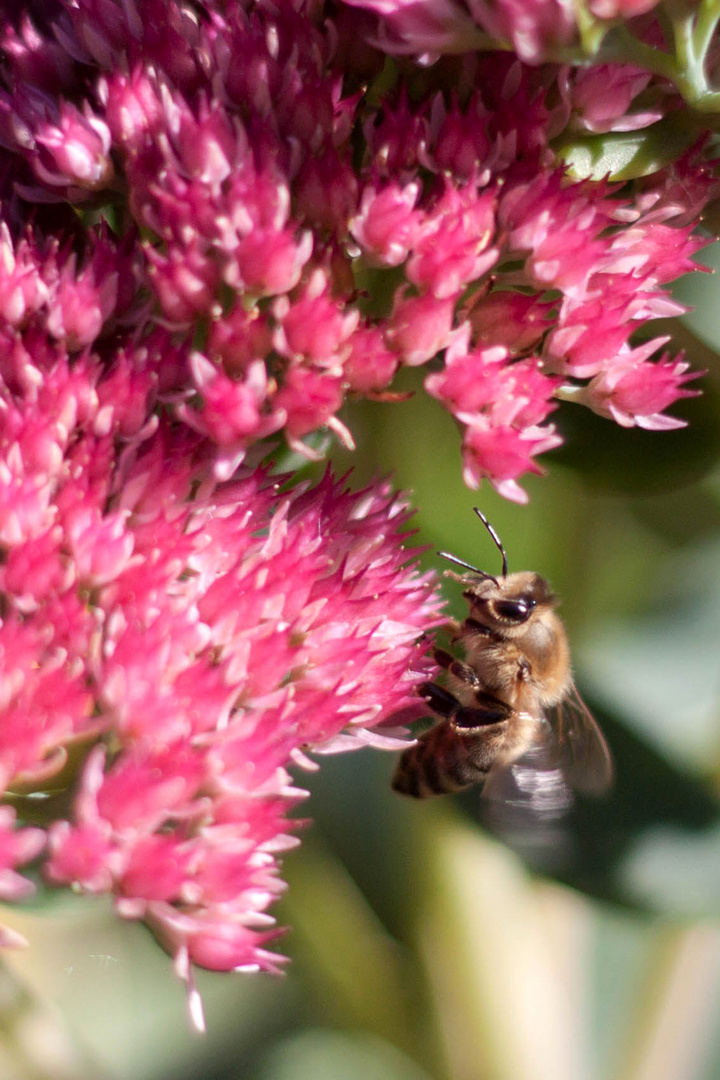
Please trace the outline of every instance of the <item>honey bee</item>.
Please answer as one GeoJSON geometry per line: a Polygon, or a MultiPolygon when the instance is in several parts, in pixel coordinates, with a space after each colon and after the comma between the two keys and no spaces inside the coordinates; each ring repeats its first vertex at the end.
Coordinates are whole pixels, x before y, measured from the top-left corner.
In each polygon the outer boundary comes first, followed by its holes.
{"type": "Polygon", "coordinates": [[[391,786],[398,792],[417,798],[436,796],[482,783],[482,794],[504,803],[511,801],[535,812],[558,816],[567,809],[572,800],[570,788],[593,794],[602,792],[612,780],[612,762],[605,738],[573,685],[567,632],[556,611],[557,601],[545,579],[533,571],[508,574],[507,557],[499,537],[479,509],[474,509],[502,556],[502,574],[497,578],[443,551],[439,554],[467,570],[463,575],[448,569],[445,574],[465,586],[463,594],[469,605],[469,613],[462,623],[452,625],[452,640],[462,642],[466,658],[462,661],[441,648],[434,649],[434,658],[447,674],[448,687],[430,681],[420,685],[419,692],[440,720],[400,756],[391,786]]]}

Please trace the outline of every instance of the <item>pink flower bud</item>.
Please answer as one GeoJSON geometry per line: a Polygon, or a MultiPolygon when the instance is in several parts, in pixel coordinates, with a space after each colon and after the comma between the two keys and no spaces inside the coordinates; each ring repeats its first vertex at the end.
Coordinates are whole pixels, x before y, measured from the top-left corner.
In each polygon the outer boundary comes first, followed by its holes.
{"type": "Polygon", "coordinates": [[[349,353],[344,362],[343,370],[349,389],[361,393],[370,393],[382,390],[391,383],[398,365],[398,357],[386,347],[381,331],[374,327],[360,327],[351,337],[349,343],[349,353]]]}
{"type": "Polygon", "coordinates": [[[44,148],[52,162],[52,174],[41,158],[32,164],[41,178],[53,184],[66,183],[91,191],[107,187],[113,179],[114,169],[110,155],[111,135],[107,124],[92,113],[86,102],[83,114],[68,102],[62,102],[57,124],[40,124],[35,132],[36,141],[44,148]]]}
{"type": "Polygon", "coordinates": [[[236,266],[231,266],[224,277],[228,285],[241,286],[252,294],[259,296],[273,296],[290,291],[298,283],[304,267],[311,255],[313,243],[311,234],[306,232],[297,239],[293,230],[257,229],[251,232],[240,241],[236,251],[236,266]]]}
{"type": "Polygon", "coordinates": [[[338,367],[347,342],[353,333],[359,321],[359,312],[355,310],[345,313],[341,303],[333,299],[326,275],[318,270],[312,276],[298,297],[290,301],[285,298],[275,304],[274,311],[280,327],[275,337],[276,348],[285,356],[294,361],[302,359],[330,369],[338,367]]]}
{"type": "Polygon", "coordinates": [[[117,273],[109,272],[102,278],[91,264],[78,275],[74,255],[70,257],[61,268],[49,308],[46,328],[55,339],[64,341],[69,350],[80,349],[94,342],[101,332],[104,323],[116,307],[118,278],[117,273]]]}
{"type": "Polygon", "coordinates": [[[22,240],[15,251],[10,232],[5,222],[0,222],[0,314],[7,323],[14,327],[20,327],[43,305],[48,295],[48,290],[41,278],[37,263],[37,254],[32,251],[28,240],[22,240]]]}
{"type": "Polygon", "coordinates": [[[131,556],[134,544],[132,535],[125,527],[125,514],[108,514],[102,517],[92,507],[79,505],[67,514],[64,525],[79,579],[88,585],[103,585],[122,572],[131,556]]]}
{"type": "Polygon", "coordinates": [[[514,355],[534,348],[551,324],[550,316],[554,305],[550,302],[541,302],[536,295],[529,295],[507,290],[478,296],[466,310],[466,316],[472,328],[474,339],[479,347],[502,346],[514,355]]]}
{"type": "Polygon", "coordinates": [[[213,308],[220,277],[216,263],[196,246],[189,248],[172,247],[164,257],[148,245],[145,252],[148,260],[148,276],[165,315],[175,326],[186,326],[199,315],[209,314],[213,308]]]}
{"type": "Polygon", "coordinates": [[[343,398],[341,378],[312,368],[304,367],[293,367],[287,372],[282,386],[273,399],[274,408],[283,412],[287,417],[285,429],[291,438],[296,439],[328,423],[340,406],[343,398]]]}
{"type": "Polygon", "coordinates": [[[499,249],[490,247],[495,228],[495,197],[493,193],[475,194],[473,184],[468,184],[461,192],[449,185],[423,224],[407,266],[407,278],[421,289],[430,291],[439,299],[457,296],[465,286],[486,274],[497,261],[499,249]]]}
{"type": "Polygon", "coordinates": [[[419,184],[411,183],[403,187],[393,183],[379,190],[374,186],[367,187],[362,195],[359,213],[350,221],[350,229],[371,265],[397,266],[404,262],[417,239],[422,219],[420,214],[413,209],[419,195],[419,184]]]}
{"type": "Polygon", "coordinates": [[[401,356],[402,362],[410,366],[417,366],[425,363],[450,342],[456,297],[439,299],[428,293],[420,296],[397,297],[386,333],[386,338],[391,347],[401,356]]]}

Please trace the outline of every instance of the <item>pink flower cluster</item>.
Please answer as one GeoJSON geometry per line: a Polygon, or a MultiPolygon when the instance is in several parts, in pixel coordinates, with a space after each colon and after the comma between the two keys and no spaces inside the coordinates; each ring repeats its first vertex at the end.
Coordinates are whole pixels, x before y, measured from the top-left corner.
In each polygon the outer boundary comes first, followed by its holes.
{"type": "MultiPolygon", "coordinates": [[[[692,230],[718,185],[700,144],[649,178],[624,188],[571,177],[554,150],[560,135],[640,130],[678,107],[672,88],[632,66],[572,69],[538,62],[544,48],[570,44],[578,31],[566,0],[485,4],[231,0],[47,0],[39,23],[23,8],[2,14],[0,229],[0,789],[0,900],[21,899],[33,887],[19,869],[45,851],[43,873],[54,884],[112,894],[122,916],[147,921],[190,981],[192,963],[217,968],[273,967],[269,906],[282,887],[277,856],[294,842],[286,814],[302,795],[286,771],[311,751],[397,743],[393,723],[422,707],[412,692],[428,666],[421,635],[439,618],[434,588],[402,548],[406,511],[384,483],[352,495],[328,475],[317,487],[294,486],[258,465],[281,440],[306,457],[321,457],[316,432],[326,428],[353,445],[339,412],[349,394],[391,403],[399,367],[425,367],[424,388],[459,422],[465,480],[473,488],[486,478],[507,498],[525,500],[519,481],[561,437],[549,419],[559,399],[578,401],[621,424],[660,430],[682,423],[664,410],[689,392],[684,360],[654,356],[666,338],[635,345],[633,332],[682,309],[668,295],[667,283],[689,269],[700,242],[692,230]],[[392,49],[460,53],[427,66],[386,63],[391,37],[362,6],[391,15],[392,49]],[[47,828],[22,826],[24,796],[42,789],[47,828]],[[491,36],[511,42],[518,55],[469,52],[491,36]]],[[[649,12],[648,0],[592,3],[603,20],[649,12]]]]}
{"type": "MultiPolygon", "coordinates": [[[[0,534],[4,555],[0,573],[4,617],[0,626],[0,787],[22,807],[24,791],[44,790],[48,845],[43,867],[48,881],[93,893],[111,893],[122,917],[145,920],[174,957],[178,971],[190,981],[191,963],[222,970],[276,966],[279,960],[263,947],[275,934],[267,908],[282,888],[277,856],[295,843],[286,813],[303,795],[286,772],[288,763],[308,764],[305,750],[325,752],[367,745],[395,747],[404,732],[385,723],[389,715],[414,717],[422,706],[412,691],[429,668],[422,635],[439,617],[431,577],[419,574],[403,544],[407,511],[386,483],[352,494],[328,474],[318,486],[283,489],[284,478],[245,468],[224,484],[213,478],[208,444],[185,428],[147,417],[147,392],[137,357],[122,356],[113,370],[89,354],[70,364],[63,350],[48,341],[41,356],[36,336],[33,350],[0,355],[3,438],[0,447],[0,534]],[[54,797],[73,785],[76,789],[72,819],[54,797]]],[[[13,831],[13,811],[5,807],[0,818],[0,897],[20,900],[32,887],[16,868],[37,855],[47,839],[37,827],[13,831]]]]}
{"type": "MultiPolygon", "coordinates": [[[[471,54],[412,71],[412,98],[403,78],[379,99],[367,90],[385,60],[370,31],[372,15],[346,6],[333,16],[320,5],[244,3],[199,6],[193,15],[176,0],[148,0],[142,5],[84,1],[60,4],[45,36],[24,15],[3,29],[9,71],[0,101],[0,137],[10,150],[7,183],[17,197],[45,205],[43,222],[61,219],[67,199],[84,208],[119,202],[124,242],[76,236],[75,248],[41,249],[34,270],[20,239],[0,270],[0,291],[15,326],[44,308],[47,329],[71,351],[110,337],[155,351],[159,319],[168,347],[155,376],[163,407],[215,446],[215,476],[229,479],[254,442],[283,433],[293,450],[318,457],[314,432],[327,427],[352,447],[352,435],[338,414],[348,393],[390,400],[397,367],[433,364],[426,389],[456,416],[463,433],[464,476],[473,487],[486,477],[510,499],[526,498],[518,481],[560,437],[548,419],[557,398],[572,398],[624,422],[667,427],[663,409],[686,393],[683,360],[653,361],[633,350],[629,337],[651,319],[681,311],[667,295],[666,284],[690,268],[700,242],[691,232],[716,183],[699,147],[646,182],[620,194],[604,182],[571,181],[551,147],[561,131],[622,131],[647,126],[678,105],[670,90],[636,68],[608,65],[577,71],[549,65],[525,68],[510,54],[471,54]],[[632,367],[633,393],[609,408],[608,394],[617,398],[632,367]]],[[[545,2],[477,6],[483,33],[525,43],[576,31],[569,4],[545,2]]],[[[445,25],[458,15],[455,5],[379,5],[391,18],[445,25]]]]}

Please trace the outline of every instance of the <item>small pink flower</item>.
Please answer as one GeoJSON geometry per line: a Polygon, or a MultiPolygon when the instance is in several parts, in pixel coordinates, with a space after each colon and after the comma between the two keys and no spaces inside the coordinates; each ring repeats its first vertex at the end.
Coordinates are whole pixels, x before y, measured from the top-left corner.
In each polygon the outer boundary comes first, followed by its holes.
{"type": "Polygon", "coordinates": [[[466,423],[482,410],[489,409],[503,400],[507,388],[506,371],[507,351],[501,345],[494,348],[467,353],[464,349],[449,348],[445,367],[441,372],[428,375],[425,381],[426,390],[433,396],[439,398],[452,413],[466,423]]]}
{"type": "Polygon", "coordinates": [[[476,94],[464,108],[460,108],[458,101],[454,99],[450,110],[446,110],[441,98],[437,99],[433,110],[432,129],[433,159],[436,167],[448,175],[467,181],[474,177],[484,177],[483,167],[487,168],[492,160],[492,144],[488,130],[492,115],[484,104],[480,95],[476,94]]]}
{"type": "Polygon", "coordinates": [[[597,237],[606,224],[606,208],[590,200],[584,184],[564,185],[561,173],[547,175],[540,174],[533,180],[506,190],[500,197],[498,215],[502,227],[508,230],[509,248],[520,253],[527,252],[526,272],[532,284],[544,289],[554,287],[573,297],[582,298],[586,292],[588,279],[605,253],[606,245],[597,237]]]}
{"type": "Polygon", "coordinates": [[[467,350],[468,326],[464,331],[460,331],[446,353],[446,365],[443,371],[427,377],[425,383],[428,392],[441,400],[457,419],[466,424],[475,425],[481,414],[494,425],[513,425],[520,429],[542,423],[552,409],[551,399],[561,380],[547,375],[541,370],[539,362],[533,359],[510,362],[507,351],[500,346],[472,351],[467,350]]]}
{"type": "Polygon", "coordinates": [[[302,271],[312,252],[312,236],[306,232],[296,236],[295,231],[288,229],[268,229],[256,228],[241,240],[235,252],[236,266],[232,266],[225,274],[227,284],[245,289],[251,293],[261,296],[273,296],[292,290],[300,279],[302,271]]]}
{"type": "Polygon", "coordinates": [[[302,360],[330,370],[338,368],[347,344],[359,321],[359,311],[344,312],[342,304],[332,297],[329,281],[326,274],[318,270],[313,273],[305,285],[293,299],[284,298],[275,302],[274,313],[279,325],[274,340],[275,346],[282,355],[295,362],[302,360]]]}
{"type": "Polygon", "coordinates": [[[71,255],[60,270],[49,304],[49,311],[46,325],[49,332],[57,341],[64,341],[69,350],[76,350],[91,344],[99,336],[103,325],[115,308],[117,300],[118,275],[112,272],[96,274],[94,266],[89,265],[77,273],[75,256],[71,255]]]}
{"type": "Polygon", "coordinates": [[[230,378],[201,354],[194,352],[189,360],[196,388],[203,398],[200,412],[184,405],[179,408],[179,415],[196,429],[206,434],[221,447],[246,447],[251,441],[277,430],[285,420],[281,405],[274,404],[272,410],[268,401],[268,382],[264,361],[256,360],[248,364],[242,379],[237,381],[230,378]]]}
{"type": "Polygon", "coordinates": [[[349,388],[359,393],[370,394],[381,391],[391,383],[399,363],[397,355],[388,349],[379,328],[375,327],[359,327],[349,340],[349,353],[343,364],[343,372],[349,388]]]}
{"type": "Polygon", "coordinates": [[[579,70],[573,77],[570,92],[570,100],[578,126],[592,132],[623,131],[638,130],[662,119],[664,114],[661,106],[632,110],[632,102],[648,85],[651,80],[650,73],[629,65],[607,65],[597,64],[589,68],[579,70]]]}
{"type": "Polygon", "coordinates": [[[132,535],[126,528],[126,513],[102,514],[89,505],[84,506],[78,505],[69,510],[63,521],[63,527],[79,580],[89,587],[101,585],[115,578],[127,564],[132,554],[134,544],[132,535]]]}
{"type": "Polygon", "coordinates": [[[47,37],[34,25],[28,12],[22,12],[15,26],[8,20],[2,28],[2,37],[0,45],[3,55],[11,59],[14,77],[18,80],[36,87],[46,93],[58,92],[62,87],[72,83],[73,62],[67,51],[56,39],[47,37]]]}
{"type": "Polygon", "coordinates": [[[156,74],[139,66],[134,66],[128,75],[114,70],[112,77],[103,79],[101,85],[102,92],[106,102],[106,118],[114,139],[125,151],[134,154],[141,151],[148,137],[157,136],[163,129],[165,116],[156,74]]]}
{"type": "Polygon", "coordinates": [[[357,207],[358,195],[358,180],[350,165],[333,150],[328,149],[322,157],[312,157],[307,159],[295,183],[295,197],[298,214],[304,222],[311,224],[314,229],[327,229],[341,236],[345,235],[350,220],[357,207]]]}
{"type": "Polygon", "coordinates": [[[240,304],[236,304],[231,310],[215,320],[211,325],[208,332],[207,355],[212,359],[221,359],[224,371],[230,375],[241,375],[247,370],[251,362],[267,355],[272,347],[272,332],[268,317],[257,308],[246,311],[240,304]]]}
{"type": "Polygon", "coordinates": [[[342,379],[312,368],[299,366],[291,368],[287,372],[282,385],[273,400],[274,407],[286,416],[285,429],[289,438],[296,442],[302,436],[329,422],[342,404],[342,379]]]}
{"type": "Polygon", "coordinates": [[[121,868],[121,862],[113,848],[111,840],[111,828],[107,822],[71,826],[68,821],[58,821],[50,827],[48,844],[50,857],[45,867],[46,878],[52,883],[63,884],[69,881],[76,883],[85,893],[96,894],[106,893],[112,889],[115,876],[121,868]]]}
{"type": "Polygon", "coordinates": [[[584,391],[582,400],[600,415],[608,416],[624,427],[636,426],[655,431],[678,429],[685,426],[687,421],[664,414],[664,410],[678,399],[697,395],[699,391],[687,390],[683,385],[687,380],[698,377],[699,372],[688,372],[689,364],[681,360],[670,361],[667,353],[655,362],[639,361],[632,353],[621,356],[603,372],[595,377],[584,391]]]}
{"type": "Polygon", "coordinates": [[[148,278],[166,317],[172,326],[183,327],[191,323],[193,319],[213,312],[214,302],[220,279],[220,270],[216,263],[196,245],[171,248],[167,255],[163,255],[150,246],[146,247],[145,252],[148,264],[148,278]]]}
{"type": "Polygon", "coordinates": [[[499,249],[490,246],[494,234],[496,221],[496,198],[493,192],[475,193],[471,183],[459,191],[449,184],[423,225],[407,266],[407,278],[422,290],[428,290],[439,299],[456,296],[466,285],[487,273],[498,260],[499,249]]]}
{"type": "MultiPolygon", "coordinates": [[[[264,970],[277,973],[281,971],[285,958],[262,947],[277,938],[278,930],[259,929],[249,920],[238,916],[233,919],[232,912],[223,913],[221,917],[205,912],[187,915],[168,905],[155,903],[150,905],[146,916],[148,924],[169,951],[183,959],[185,954],[190,962],[211,970],[224,971],[255,971],[264,970]]],[[[279,894],[282,890],[282,883],[278,882],[275,892],[279,894]]],[[[179,965],[179,973],[183,975],[183,967],[179,965]]]]}
{"type": "Polygon", "coordinates": [[[402,85],[395,105],[365,122],[363,133],[367,141],[372,177],[379,176],[392,182],[414,176],[418,166],[424,158],[428,135],[428,126],[424,105],[418,110],[409,103],[406,86],[402,85]]]}
{"type": "Polygon", "coordinates": [[[607,366],[625,346],[633,329],[632,312],[626,299],[622,297],[616,302],[599,297],[586,300],[576,305],[569,305],[561,312],[557,325],[549,334],[545,348],[550,367],[555,371],[578,378],[592,377],[607,366]]]}
{"type": "Polygon", "coordinates": [[[118,353],[115,365],[98,384],[97,391],[98,412],[95,418],[94,430],[97,435],[104,435],[112,431],[125,438],[136,437],[141,433],[152,411],[157,383],[155,373],[143,367],[141,357],[128,351],[118,353]]]}
{"type": "Polygon", "coordinates": [[[513,427],[494,427],[489,424],[477,422],[466,429],[463,439],[463,477],[470,488],[477,488],[483,478],[487,478],[498,493],[515,502],[524,503],[528,501],[527,493],[517,484],[517,477],[528,471],[538,473],[542,471],[533,459],[536,455],[557,447],[562,441],[552,428],[528,428],[521,431],[513,427]]]}
{"type": "Polygon", "coordinates": [[[4,322],[13,327],[21,327],[30,316],[40,309],[47,299],[48,291],[43,281],[39,270],[37,253],[32,251],[29,239],[25,239],[15,246],[7,225],[3,220],[0,224],[0,314],[4,322]]]}
{"type": "Polygon", "coordinates": [[[608,258],[604,272],[611,274],[631,274],[639,278],[644,289],[672,281],[698,267],[691,259],[702,246],[702,238],[692,234],[692,228],[666,224],[653,220],[652,211],[644,222],[641,218],[635,227],[626,228],[614,236],[608,252],[608,258]]]}
{"type": "Polygon", "coordinates": [[[0,569],[0,588],[13,594],[20,609],[24,611],[31,611],[42,601],[55,594],[62,594],[74,584],[75,572],[72,563],[61,550],[63,531],[58,524],[46,532],[9,549],[4,565],[0,569]]]}

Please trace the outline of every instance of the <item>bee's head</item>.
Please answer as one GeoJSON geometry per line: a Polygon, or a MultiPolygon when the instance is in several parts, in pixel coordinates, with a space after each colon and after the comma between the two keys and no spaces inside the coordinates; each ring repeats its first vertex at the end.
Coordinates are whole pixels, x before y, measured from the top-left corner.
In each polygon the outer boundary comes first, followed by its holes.
{"type": "Polygon", "coordinates": [[[496,579],[485,575],[479,579],[470,573],[462,576],[452,575],[461,580],[465,587],[463,595],[470,605],[470,618],[495,631],[510,631],[515,627],[522,627],[532,619],[556,607],[556,600],[546,580],[536,573],[526,571],[512,574],[496,579]]]}

